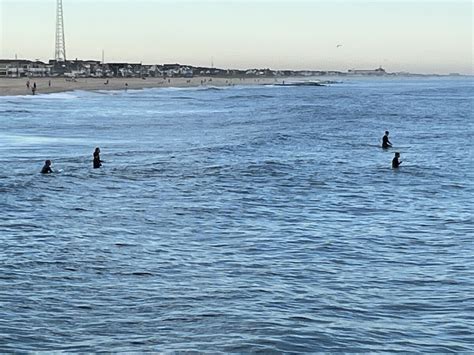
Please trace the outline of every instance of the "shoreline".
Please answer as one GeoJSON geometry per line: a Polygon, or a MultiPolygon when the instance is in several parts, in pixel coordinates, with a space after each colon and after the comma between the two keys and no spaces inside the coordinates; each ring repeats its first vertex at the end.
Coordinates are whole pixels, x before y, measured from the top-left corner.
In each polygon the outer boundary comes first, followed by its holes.
{"type": "MultiPolygon", "coordinates": [[[[111,91],[128,90],[138,90],[154,88],[177,88],[216,87],[229,87],[237,85],[246,86],[260,85],[285,84],[291,85],[296,82],[305,82],[310,81],[325,84],[330,84],[354,79],[376,80],[385,79],[383,80],[420,79],[416,76],[393,77],[350,76],[342,77],[327,76],[309,77],[259,77],[255,78],[241,77],[222,77],[196,76],[191,78],[153,78],[147,77],[146,79],[136,78],[79,78],[73,79],[62,77],[41,77],[28,79],[27,77],[17,78],[0,78],[0,97],[11,96],[33,96],[31,89],[28,89],[26,85],[29,79],[31,86],[35,81],[37,86],[36,95],[77,91],[100,91],[107,90],[111,91]],[[51,80],[51,86],[48,85],[51,80]]],[[[465,76],[456,76],[453,78],[466,79],[471,77],[465,76]]],[[[446,77],[434,77],[426,76],[422,78],[433,78],[442,79],[446,77]]]]}
{"type": "Polygon", "coordinates": [[[72,79],[61,77],[41,77],[39,78],[4,78],[0,79],[0,96],[18,96],[33,95],[31,88],[34,83],[36,83],[36,95],[66,92],[79,90],[86,91],[97,91],[108,90],[112,91],[123,90],[138,90],[150,88],[170,88],[175,87],[179,88],[192,87],[206,87],[213,86],[220,87],[240,85],[265,85],[282,83],[289,78],[243,78],[235,77],[231,78],[207,77],[177,78],[148,78],[144,79],[138,78],[82,78],[72,79]],[[30,83],[30,88],[26,87],[28,79],[30,83]]]}

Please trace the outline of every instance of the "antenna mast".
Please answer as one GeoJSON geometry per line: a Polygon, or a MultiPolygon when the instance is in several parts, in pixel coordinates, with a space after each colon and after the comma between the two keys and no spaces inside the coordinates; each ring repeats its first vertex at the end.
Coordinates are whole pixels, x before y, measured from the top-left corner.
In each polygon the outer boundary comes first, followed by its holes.
{"type": "Polygon", "coordinates": [[[57,0],[57,5],[56,28],[56,35],[55,58],[56,62],[62,62],[66,61],[65,37],[64,32],[64,26],[63,11],[62,0],[57,0]]]}

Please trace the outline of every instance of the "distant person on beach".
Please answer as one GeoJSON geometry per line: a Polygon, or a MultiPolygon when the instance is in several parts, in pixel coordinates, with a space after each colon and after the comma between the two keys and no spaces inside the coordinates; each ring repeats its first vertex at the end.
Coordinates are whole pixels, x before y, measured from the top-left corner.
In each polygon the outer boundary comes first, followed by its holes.
{"type": "Polygon", "coordinates": [[[30,89],[30,83],[29,79],[26,83],[27,90],[28,89],[30,89]]]}
{"type": "Polygon", "coordinates": [[[94,152],[93,155],[93,168],[96,169],[101,167],[103,162],[100,158],[100,151],[99,147],[97,147],[94,152]]]}
{"type": "Polygon", "coordinates": [[[402,161],[399,160],[400,156],[400,153],[398,152],[396,152],[394,157],[392,161],[392,168],[396,169],[397,168],[399,167],[402,162],[402,161]]]}
{"type": "Polygon", "coordinates": [[[392,144],[389,140],[389,131],[385,131],[385,134],[382,139],[382,148],[385,149],[389,149],[387,148],[392,147],[392,144]]]}
{"type": "Polygon", "coordinates": [[[42,174],[48,174],[53,172],[51,168],[51,160],[46,160],[44,165],[41,171],[42,174]]]}
{"type": "Polygon", "coordinates": [[[51,87],[51,80],[48,81],[48,86],[51,87]]]}

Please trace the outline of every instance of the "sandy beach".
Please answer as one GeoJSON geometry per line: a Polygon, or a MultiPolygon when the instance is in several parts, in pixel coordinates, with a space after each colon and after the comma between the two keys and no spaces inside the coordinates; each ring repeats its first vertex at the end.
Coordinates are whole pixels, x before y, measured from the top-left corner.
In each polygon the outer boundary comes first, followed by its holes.
{"type": "Polygon", "coordinates": [[[114,90],[137,89],[165,87],[186,87],[211,86],[256,85],[271,84],[284,81],[284,78],[218,78],[214,77],[172,78],[167,79],[159,78],[148,78],[144,79],[136,78],[80,78],[74,79],[54,77],[52,78],[45,77],[43,78],[30,78],[30,88],[27,87],[28,78],[0,78],[0,96],[25,95],[32,95],[31,85],[36,82],[36,94],[43,94],[79,90],[114,90]]]}

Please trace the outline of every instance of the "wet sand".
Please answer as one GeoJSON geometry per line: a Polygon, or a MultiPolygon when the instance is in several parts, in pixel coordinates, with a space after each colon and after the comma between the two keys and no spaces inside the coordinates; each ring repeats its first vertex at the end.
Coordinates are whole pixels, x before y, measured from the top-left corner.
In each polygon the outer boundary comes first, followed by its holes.
{"type": "Polygon", "coordinates": [[[27,88],[27,78],[0,78],[0,96],[25,95],[32,95],[31,87],[35,82],[37,87],[36,94],[41,94],[79,90],[86,90],[90,91],[99,90],[111,90],[138,89],[164,87],[186,87],[211,86],[256,85],[280,83],[285,79],[265,78],[214,78],[204,77],[182,78],[172,78],[168,79],[158,78],[148,78],[144,79],[136,78],[79,78],[74,80],[61,77],[62,78],[34,78],[30,79],[30,89],[27,88]],[[48,85],[51,80],[51,86],[48,85]]]}

